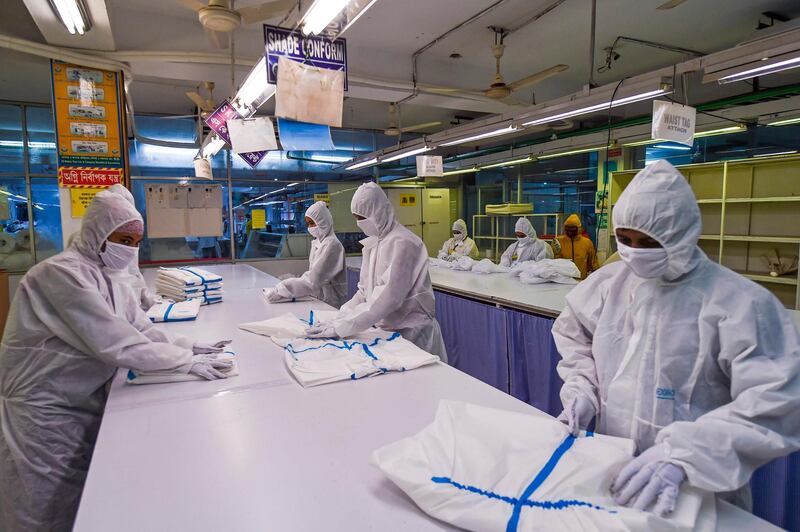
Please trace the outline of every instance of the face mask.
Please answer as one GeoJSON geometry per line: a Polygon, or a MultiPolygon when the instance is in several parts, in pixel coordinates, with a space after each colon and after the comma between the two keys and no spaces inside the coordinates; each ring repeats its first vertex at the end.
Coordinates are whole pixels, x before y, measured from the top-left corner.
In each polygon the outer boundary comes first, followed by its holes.
{"type": "Polygon", "coordinates": [[[459,241],[463,240],[465,235],[463,233],[454,231],[453,234],[452,232],[454,238],[458,241],[459,241]]]}
{"type": "Polygon", "coordinates": [[[308,231],[314,238],[319,239],[321,238],[322,234],[322,232],[319,226],[314,226],[312,227],[308,227],[308,231]]]}
{"type": "Polygon", "coordinates": [[[527,235],[522,236],[516,235],[515,236],[517,237],[518,241],[522,242],[523,241],[529,238],[527,235]]]}
{"type": "Polygon", "coordinates": [[[133,247],[108,241],[105,241],[105,250],[100,252],[100,258],[104,265],[110,269],[117,270],[122,270],[128,267],[138,256],[138,247],[133,247]]]}
{"type": "Polygon", "coordinates": [[[380,233],[376,223],[369,219],[366,218],[362,220],[357,220],[357,226],[369,237],[378,237],[380,233]]]}
{"type": "Polygon", "coordinates": [[[649,279],[661,277],[666,271],[668,266],[668,256],[667,251],[663,248],[633,248],[617,242],[618,250],[621,260],[638,276],[642,278],[649,279]]]}
{"type": "Polygon", "coordinates": [[[565,235],[571,238],[575,238],[578,234],[578,229],[576,228],[569,228],[565,229],[565,235]]]}

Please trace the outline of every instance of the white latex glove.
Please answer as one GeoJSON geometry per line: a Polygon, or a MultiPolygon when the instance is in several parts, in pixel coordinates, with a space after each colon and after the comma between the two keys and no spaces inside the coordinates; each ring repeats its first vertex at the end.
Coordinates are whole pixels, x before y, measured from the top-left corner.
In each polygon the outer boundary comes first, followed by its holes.
{"type": "Polygon", "coordinates": [[[581,395],[574,397],[561,414],[558,419],[567,425],[572,435],[577,437],[580,431],[586,429],[591,421],[596,415],[595,409],[591,401],[581,395]]]}
{"type": "Polygon", "coordinates": [[[665,444],[658,444],[648,449],[625,466],[617,476],[611,488],[614,499],[619,505],[629,505],[633,501],[632,508],[643,511],[654,504],[653,512],[662,517],[672,512],[675,508],[680,486],[686,478],[685,471],[679,466],[665,461],[667,456],[665,444]]]}
{"type": "Polygon", "coordinates": [[[223,352],[226,345],[230,344],[232,340],[223,340],[213,344],[209,344],[197,342],[193,345],[192,350],[194,354],[202,354],[219,353],[223,352]]]}
{"type": "Polygon", "coordinates": [[[222,358],[217,354],[198,354],[192,356],[192,364],[206,364],[210,365],[215,369],[230,369],[233,365],[233,361],[229,358],[222,358]]]}
{"type": "Polygon", "coordinates": [[[189,371],[190,374],[194,374],[209,380],[214,380],[227,378],[226,374],[213,367],[212,363],[200,362],[192,365],[189,371]]]}
{"type": "Polygon", "coordinates": [[[292,299],[282,296],[277,290],[273,289],[266,292],[266,296],[267,300],[271,303],[279,303],[289,301],[292,299]]]}
{"type": "Polygon", "coordinates": [[[306,329],[305,334],[306,338],[338,338],[339,336],[332,325],[323,323],[319,323],[306,329]]]}

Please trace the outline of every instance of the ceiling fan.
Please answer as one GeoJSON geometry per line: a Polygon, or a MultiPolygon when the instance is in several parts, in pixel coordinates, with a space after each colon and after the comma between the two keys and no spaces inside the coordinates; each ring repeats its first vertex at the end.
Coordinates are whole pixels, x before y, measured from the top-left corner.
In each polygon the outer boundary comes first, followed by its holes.
{"type": "Polygon", "coordinates": [[[388,108],[389,120],[388,127],[383,133],[388,136],[398,136],[403,133],[416,131],[433,127],[440,125],[440,121],[429,122],[403,127],[399,127],[400,117],[399,109],[396,103],[390,103],[388,108]]]}
{"type": "Polygon", "coordinates": [[[196,106],[202,116],[205,116],[215,110],[216,106],[213,97],[213,91],[215,86],[215,82],[205,81],[201,85],[208,93],[208,98],[203,98],[200,93],[200,86],[194,91],[188,91],[184,93],[196,106]]]}
{"type": "Polygon", "coordinates": [[[503,40],[506,34],[506,29],[491,27],[495,34],[495,42],[492,49],[496,62],[496,69],[494,78],[489,87],[478,91],[467,91],[443,87],[430,89],[431,92],[466,92],[480,95],[495,100],[500,100],[511,105],[521,105],[522,103],[511,97],[511,93],[533,85],[556,75],[568,69],[568,65],[558,64],[510,83],[506,83],[501,73],[501,59],[504,53],[505,47],[503,40]]]}
{"type": "Polygon", "coordinates": [[[250,24],[268,20],[286,12],[297,5],[296,0],[278,0],[250,6],[245,6],[238,9],[231,9],[229,0],[208,0],[208,4],[198,0],[177,0],[179,4],[198,13],[199,21],[206,31],[212,43],[218,48],[227,48],[228,44],[226,36],[221,34],[232,32],[243,24],[250,24]]]}
{"type": "Polygon", "coordinates": [[[686,2],[688,0],[668,0],[668,1],[664,3],[657,7],[658,10],[669,10],[679,6],[680,5],[686,2]]]}

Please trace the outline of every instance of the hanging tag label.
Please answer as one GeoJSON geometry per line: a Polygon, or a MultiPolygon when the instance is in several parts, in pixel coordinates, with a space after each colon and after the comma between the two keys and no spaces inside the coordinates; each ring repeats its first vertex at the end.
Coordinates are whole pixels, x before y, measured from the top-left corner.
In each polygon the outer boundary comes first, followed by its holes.
{"type": "Polygon", "coordinates": [[[211,163],[210,159],[202,158],[194,159],[195,177],[203,179],[213,179],[211,163]]]}
{"type": "Polygon", "coordinates": [[[689,146],[693,145],[696,122],[696,110],[694,107],[662,101],[653,101],[653,114],[651,138],[655,140],[662,140],[675,142],[689,146]]]}
{"type": "Polygon", "coordinates": [[[421,177],[427,176],[434,177],[439,177],[443,175],[443,160],[442,156],[434,156],[424,155],[416,157],[417,169],[417,175],[421,177]]]}

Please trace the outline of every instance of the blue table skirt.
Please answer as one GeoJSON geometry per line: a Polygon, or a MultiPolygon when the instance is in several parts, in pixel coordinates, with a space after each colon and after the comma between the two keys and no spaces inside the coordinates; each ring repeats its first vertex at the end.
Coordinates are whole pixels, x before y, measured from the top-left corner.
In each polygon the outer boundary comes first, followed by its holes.
{"type": "Polygon", "coordinates": [[[360,274],[360,272],[348,269],[346,270],[347,290],[347,300],[351,299],[358,289],[358,285],[360,274]]]}

